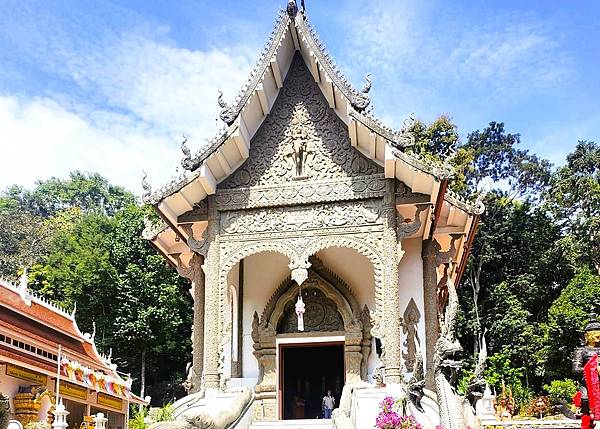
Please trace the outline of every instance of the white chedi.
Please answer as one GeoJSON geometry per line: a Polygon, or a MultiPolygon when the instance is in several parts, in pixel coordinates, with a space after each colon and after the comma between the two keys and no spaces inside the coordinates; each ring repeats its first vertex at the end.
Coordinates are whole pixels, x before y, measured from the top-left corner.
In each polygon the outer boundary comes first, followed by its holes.
{"type": "Polygon", "coordinates": [[[476,416],[480,422],[489,421],[496,421],[495,408],[496,396],[492,393],[490,387],[486,382],[486,387],[482,398],[477,401],[476,406],[476,416]]]}

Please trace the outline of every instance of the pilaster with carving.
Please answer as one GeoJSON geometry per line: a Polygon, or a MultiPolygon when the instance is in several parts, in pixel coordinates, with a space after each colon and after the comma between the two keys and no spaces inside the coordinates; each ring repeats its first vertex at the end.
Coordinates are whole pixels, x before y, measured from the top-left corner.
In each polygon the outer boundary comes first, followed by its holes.
{"type": "Polygon", "coordinates": [[[387,192],[383,202],[383,223],[382,254],[386,255],[383,266],[384,291],[383,296],[383,313],[384,333],[383,337],[386,383],[391,384],[401,383],[401,328],[400,301],[398,277],[398,266],[400,259],[397,238],[397,212],[395,206],[395,180],[389,180],[387,186],[387,192]]]}
{"type": "Polygon", "coordinates": [[[423,271],[423,282],[425,326],[426,338],[425,337],[426,363],[425,367],[426,373],[426,384],[428,388],[433,388],[433,360],[435,352],[435,345],[439,335],[438,307],[437,298],[437,260],[439,252],[439,244],[433,239],[423,241],[422,249],[423,271]]]}
{"type": "Polygon", "coordinates": [[[195,393],[202,390],[202,378],[204,362],[204,333],[205,301],[204,297],[205,289],[205,279],[202,264],[203,257],[197,254],[194,254],[186,267],[178,257],[178,263],[177,270],[180,275],[190,280],[191,284],[190,292],[193,298],[194,304],[194,311],[192,333],[192,366],[188,371],[188,375],[185,384],[186,389],[188,393],[195,393]]]}
{"type": "Polygon", "coordinates": [[[204,383],[207,390],[220,389],[219,361],[221,346],[220,338],[222,322],[222,301],[223,299],[221,291],[222,287],[220,279],[219,218],[218,212],[214,207],[214,200],[209,196],[209,217],[207,229],[206,238],[208,244],[206,257],[204,263],[203,268],[205,275],[205,313],[204,364],[204,383]]]}

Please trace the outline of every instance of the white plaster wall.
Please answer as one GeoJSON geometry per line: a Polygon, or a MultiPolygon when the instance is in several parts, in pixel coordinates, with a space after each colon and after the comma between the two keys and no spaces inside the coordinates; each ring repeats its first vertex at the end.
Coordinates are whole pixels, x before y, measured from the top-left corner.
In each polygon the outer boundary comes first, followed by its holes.
{"type": "MultiPolygon", "coordinates": [[[[375,310],[374,272],[371,262],[364,256],[353,249],[347,248],[329,248],[318,252],[316,256],[331,270],[344,280],[350,287],[361,308],[366,304],[372,314],[375,310]]],[[[372,349],[367,361],[368,381],[372,381],[372,375],[374,370],[382,364],[375,351],[375,340],[372,338],[372,349]]]]}
{"type": "Polygon", "coordinates": [[[290,275],[289,264],[289,259],[284,255],[272,252],[264,252],[244,258],[243,324],[243,361],[242,374],[244,378],[258,378],[259,372],[257,360],[253,354],[253,342],[251,336],[253,315],[255,311],[260,316],[266,304],[271,296],[284,279],[290,275]]]}
{"type": "Polygon", "coordinates": [[[375,309],[374,274],[372,264],[367,258],[353,249],[347,248],[328,248],[317,253],[316,256],[331,270],[344,280],[350,287],[361,308],[366,304],[372,313],[375,309]]]}
{"type": "MultiPolygon", "coordinates": [[[[424,299],[423,290],[423,268],[421,252],[422,250],[422,242],[420,238],[403,240],[402,247],[405,253],[400,262],[398,270],[401,315],[403,315],[411,298],[413,298],[421,315],[418,327],[418,334],[423,355],[424,360],[426,360],[425,333],[424,299]]],[[[404,344],[405,339],[402,333],[402,344],[404,344]]],[[[404,353],[406,351],[403,346],[404,353]]]]}

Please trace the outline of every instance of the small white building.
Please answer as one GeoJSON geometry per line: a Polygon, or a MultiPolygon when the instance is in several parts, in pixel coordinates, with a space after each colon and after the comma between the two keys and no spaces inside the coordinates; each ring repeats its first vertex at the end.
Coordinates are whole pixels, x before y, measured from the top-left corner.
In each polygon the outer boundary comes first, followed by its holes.
{"type": "Polygon", "coordinates": [[[453,173],[448,164],[435,162],[410,151],[415,139],[407,129],[393,131],[368,112],[370,83],[368,77],[362,90],[353,89],[333,63],[304,14],[291,2],[287,12],[282,12],[254,70],[233,103],[218,99],[225,128],[201,151],[192,155],[184,143],[183,174],[155,191],[145,182],[145,201],[154,207],[162,221],[147,228],[144,236],[184,276],[191,280],[194,300],[193,361],[189,382],[190,392],[210,392],[246,385],[256,391],[254,420],[271,420],[319,416],[322,396],[329,388],[339,400],[343,385],[360,381],[373,382],[373,374],[382,367],[386,385],[397,384],[413,371],[418,343],[424,351],[427,372],[432,369],[439,317],[447,301],[447,282],[459,283],[483,205],[461,200],[447,188],[453,173]],[[296,306],[300,295],[305,306],[303,331],[299,330],[296,306]]]}

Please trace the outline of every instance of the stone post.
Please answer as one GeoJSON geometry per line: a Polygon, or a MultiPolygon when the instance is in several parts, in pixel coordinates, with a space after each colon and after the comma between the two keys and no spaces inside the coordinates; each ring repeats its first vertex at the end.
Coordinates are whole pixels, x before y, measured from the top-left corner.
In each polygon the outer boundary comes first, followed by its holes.
{"type": "Polygon", "coordinates": [[[202,267],[203,257],[195,253],[189,261],[188,267],[183,266],[180,261],[177,270],[181,276],[185,277],[191,281],[191,287],[190,292],[193,298],[194,304],[194,310],[192,334],[192,366],[191,370],[188,374],[188,379],[186,382],[188,386],[188,394],[195,393],[201,390],[203,368],[204,350],[204,335],[205,299],[204,295],[205,291],[205,279],[202,267]]]}
{"type": "Polygon", "coordinates": [[[426,363],[425,367],[426,373],[426,384],[428,388],[433,388],[433,363],[435,351],[435,345],[439,335],[438,307],[437,298],[437,258],[439,250],[436,243],[433,239],[423,240],[422,254],[423,266],[423,281],[425,329],[426,335],[425,341],[426,345],[426,363]]]}
{"type": "Polygon", "coordinates": [[[384,255],[383,274],[384,283],[383,288],[383,297],[384,339],[385,367],[385,384],[399,384],[402,378],[401,373],[401,326],[400,303],[398,276],[398,266],[400,258],[398,250],[398,245],[396,229],[397,212],[395,206],[395,180],[387,180],[387,190],[383,205],[384,215],[384,227],[382,243],[382,255],[384,255]]]}
{"type": "Polygon", "coordinates": [[[209,204],[207,233],[208,247],[206,258],[202,267],[205,274],[205,302],[204,325],[205,329],[204,344],[204,383],[207,393],[218,391],[220,387],[219,362],[220,349],[221,345],[220,337],[221,315],[221,304],[220,265],[219,234],[219,222],[218,213],[214,205],[214,200],[209,196],[209,204]]]}
{"type": "Polygon", "coordinates": [[[55,410],[51,412],[55,416],[52,425],[52,429],[67,429],[68,425],[66,418],[70,413],[66,410],[61,398],[59,398],[55,410]]]}
{"type": "Polygon", "coordinates": [[[104,415],[102,412],[98,412],[94,418],[92,419],[95,423],[95,429],[106,429],[106,424],[108,420],[104,415]]]}

